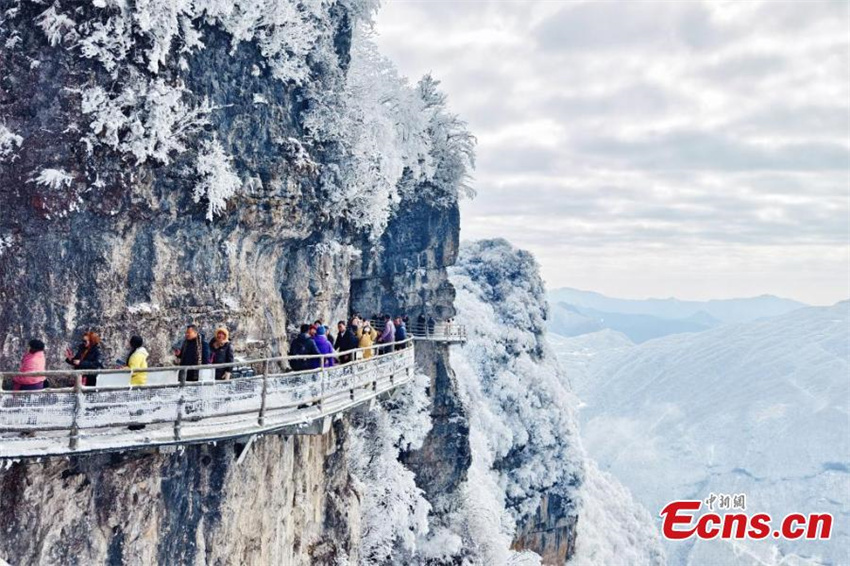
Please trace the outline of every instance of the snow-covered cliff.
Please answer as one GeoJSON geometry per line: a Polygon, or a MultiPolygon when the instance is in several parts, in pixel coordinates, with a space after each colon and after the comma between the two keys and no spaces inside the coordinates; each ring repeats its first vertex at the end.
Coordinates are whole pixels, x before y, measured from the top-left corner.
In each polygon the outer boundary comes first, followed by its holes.
{"type": "Polygon", "coordinates": [[[455,540],[457,552],[488,564],[529,563],[542,559],[545,564],[563,563],[568,557],[581,564],[660,564],[665,560],[650,517],[613,478],[600,472],[593,463],[587,461],[579,438],[575,417],[576,403],[567,378],[546,339],[547,305],[544,286],[532,254],[511,247],[504,239],[464,243],[456,265],[450,268],[450,277],[457,291],[456,306],[460,320],[469,326],[469,343],[452,349],[452,365],[457,373],[460,398],[469,415],[471,462],[468,477],[448,528],[432,534],[443,541],[442,548],[452,548],[448,542],[455,540]]]}
{"type": "MultiPolygon", "coordinates": [[[[46,341],[49,365],[61,368],[61,352],[87,329],[103,335],[107,361],[119,357],[130,334],[143,335],[153,364],[170,363],[170,344],[189,320],[208,330],[221,322],[229,327],[238,356],[285,353],[289,334],[301,321],[345,319],[351,310],[453,314],[453,293],[444,269],[456,259],[459,226],[458,199],[468,193],[474,139],[429,76],[412,86],[378,53],[370,39],[371,17],[378,4],[369,0],[103,0],[0,0],[0,192],[5,213],[0,217],[0,365],[14,368],[29,337],[46,341]]],[[[9,463],[1,469],[0,557],[13,563],[37,561],[67,563],[233,563],[326,564],[381,562],[388,548],[403,553],[422,529],[431,481],[413,484],[414,473],[398,459],[419,449],[422,469],[437,469],[432,446],[451,446],[464,453],[464,438],[452,431],[450,444],[441,441],[454,424],[424,440],[432,425],[422,383],[406,402],[386,400],[374,413],[345,415],[325,437],[259,437],[240,461],[245,439],[163,453],[152,451],[9,463]],[[411,514],[385,531],[380,510],[394,501],[411,514]],[[402,436],[390,421],[416,423],[418,436],[402,436]],[[363,456],[378,449],[378,460],[363,456]],[[389,473],[399,482],[382,483],[389,473]]],[[[421,364],[440,385],[432,391],[438,399],[454,395],[445,350],[436,349],[421,364]]]]}

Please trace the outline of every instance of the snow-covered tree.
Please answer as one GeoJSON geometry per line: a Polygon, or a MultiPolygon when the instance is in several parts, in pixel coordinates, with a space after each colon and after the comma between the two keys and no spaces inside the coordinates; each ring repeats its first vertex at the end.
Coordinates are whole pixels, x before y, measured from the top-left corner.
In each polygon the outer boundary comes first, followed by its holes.
{"type": "Polygon", "coordinates": [[[380,564],[417,554],[417,541],[428,532],[428,514],[430,506],[415,482],[414,474],[399,461],[400,451],[420,448],[431,426],[426,389],[430,379],[425,374],[416,374],[414,380],[403,388],[395,398],[383,402],[370,412],[354,414],[347,460],[356,485],[362,495],[361,508],[362,530],[360,544],[360,556],[362,564],[380,564]]]}
{"type": "Polygon", "coordinates": [[[196,185],[193,192],[193,198],[196,203],[204,199],[208,201],[207,219],[211,220],[226,210],[227,199],[234,195],[242,186],[240,179],[234,171],[231,159],[225,152],[221,144],[216,138],[204,142],[198,154],[196,167],[200,180],[196,185]]]}
{"type": "MultiPolygon", "coordinates": [[[[372,20],[379,0],[93,0],[87,2],[20,0],[38,6],[39,14],[34,21],[50,45],[99,63],[106,73],[93,73],[88,85],[76,90],[83,114],[89,119],[82,141],[90,152],[101,145],[141,164],[151,161],[167,165],[195,143],[200,128],[215,124],[214,105],[189,91],[180,76],[188,69],[192,54],[205,49],[204,26],[218,27],[229,34],[232,53],[243,42],[254,42],[264,61],[251,74],[258,76],[262,68],[283,85],[302,87],[306,104],[293,137],[281,143],[284,156],[294,164],[294,172],[316,175],[322,192],[323,218],[341,218],[376,237],[383,232],[394,210],[404,199],[425,199],[437,205],[449,205],[472,193],[469,183],[475,141],[463,122],[447,109],[446,99],[430,76],[412,87],[379,52],[372,38],[372,20]],[[339,25],[352,26],[351,53],[338,53],[339,25]],[[340,9],[345,10],[345,20],[339,21],[340,9]]],[[[254,102],[273,105],[261,92],[254,102]]],[[[6,44],[17,45],[21,36],[8,36],[6,44]]],[[[19,8],[6,11],[4,17],[16,18],[19,8]]]]}
{"type": "Polygon", "coordinates": [[[124,89],[113,95],[98,85],[82,91],[82,112],[91,116],[90,134],[83,138],[90,149],[100,142],[120,152],[134,156],[137,164],[145,163],[149,158],[168,165],[173,153],[182,153],[186,148],[187,139],[200,128],[208,123],[208,115],[214,109],[206,99],[197,106],[185,101],[186,88],[169,84],[162,79],[147,81],[134,73],[124,89]]]}

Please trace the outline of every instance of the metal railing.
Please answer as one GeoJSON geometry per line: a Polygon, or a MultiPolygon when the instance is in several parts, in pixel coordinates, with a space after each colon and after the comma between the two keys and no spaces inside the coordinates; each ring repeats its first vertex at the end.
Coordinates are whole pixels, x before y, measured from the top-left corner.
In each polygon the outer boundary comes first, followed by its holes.
{"type": "Polygon", "coordinates": [[[106,377],[120,375],[129,381],[131,373],[125,369],[47,371],[27,373],[3,372],[0,377],[26,375],[73,377],[73,385],[32,391],[0,391],[0,458],[58,455],[209,441],[275,431],[291,427],[296,430],[361,404],[412,379],[414,368],[414,347],[412,338],[401,342],[315,356],[278,356],[233,363],[151,368],[131,372],[163,375],[170,372],[173,381],[148,385],[83,385],[81,376],[97,374],[99,383],[109,381],[106,377]],[[258,375],[219,381],[186,381],[189,370],[211,370],[247,364],[261,368],[258,375]],[[293,360],[310,360],[319,367],[298,371],[286,371],[285,364],[293,360]],[[343,364],[326,365],[327,360],[349,355],[356,359],[343,364]]]}
{"type": "MultiPolygon", "coordinates": [[[[467,340],[467,330],[466,326],[452,322],[439,322],[435,321],[429,322],[411,321],[405,325],[408,337],[418,340],[424,340],[440,342],[457,343],[465,343],[467,340]]],[[[383,321],[375,320],[370,320],[370,324],[380,334],[386,324],[383,321]]]]}

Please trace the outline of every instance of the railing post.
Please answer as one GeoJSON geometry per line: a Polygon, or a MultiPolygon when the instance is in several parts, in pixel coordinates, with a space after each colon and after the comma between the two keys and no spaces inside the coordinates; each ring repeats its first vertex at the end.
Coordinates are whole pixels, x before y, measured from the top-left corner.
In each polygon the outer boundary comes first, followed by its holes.
{"type": "Polygon", "coordinates": [[[262,388],[261,403],[258,421],[259,426],[265,426],[265,417],[267,401],[268,377],[269,363],[267,359],[263,364],[263,375],[262,388]]]}
{"type": "Polygon", "coordinates": [[[78,419],[82,409],[83,398],[82,391],[82,374],[76,374],[74,386],[75,400],[70,435],[69,444],[70,450],[77,450],[79,443],[79,432],[78,419]]]}
{"type": "Polygon", "coordinates": [[[174,425],[174,438],[177,442],[181,440],[181,432],[183,412],[185,401],[184,395],[186,382],[186,369],[179,369],[179,394],[177,410],[177,416],[174,425]]]}
{"type": "Polygon", "coordinates": [[[323,412],[323,408],[326,386],[326,379],[325,360],[324,355],[321,355],[320,360],[320,396],[318,404],[320,412],[323,412]]]}

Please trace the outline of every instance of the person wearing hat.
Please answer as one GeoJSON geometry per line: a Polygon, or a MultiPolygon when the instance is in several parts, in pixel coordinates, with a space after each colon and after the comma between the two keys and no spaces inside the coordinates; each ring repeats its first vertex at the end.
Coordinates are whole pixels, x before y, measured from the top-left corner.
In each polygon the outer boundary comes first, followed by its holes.
{"type": "MultiPolygon", "coordinates": [[[[231,363],[235,360],[232,345],[229,340],[229,332],[226,327],[222,326],[215,331],[215,337],[210,341],[211,363],[216,364],[231,363]]],[[[215,380],[230,380],[232,367],[215,368],[215,380]]]]}
{"type": "MultiPolygon", "coordinates": [[[[333,354],[334,350],[333,346],[327,337],[327,331],[325,325],[319,325],[316,329],[316,333],[314,340],[317,348],[321,354],[333,354]]],[[[324,367],[330,367],[336,364],[333,356],[323,358],[323,363],[324,367]]]]}
{"type": "Polygon", "coordinates": [[[319,358],[300,358],[303,356],[316,356],[320,354],[313,337],[310,333],[316,331],[308,324],[302,324],[300,328],[300,332],[292,342],[289,349],[289,355],[298,358],[289,360],[290,366],[293,371],[301,371],[319,368],[319,358]]]}

